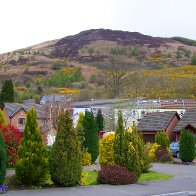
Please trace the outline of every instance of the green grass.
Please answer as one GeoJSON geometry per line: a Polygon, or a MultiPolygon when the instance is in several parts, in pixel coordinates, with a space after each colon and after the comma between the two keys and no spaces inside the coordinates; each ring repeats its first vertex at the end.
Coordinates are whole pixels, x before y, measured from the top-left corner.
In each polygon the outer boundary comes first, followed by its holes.
{"type": "Polygon", "coordinates": [[[169,180],[172,176],[168,174],[159,173],[153,172],[149,172],[147,173],[143,173],[140,177],[138,181],[138,182],[149,181],[164,180],[169,180]]]}
{"type": "MultiPolygon", "coordinates": [[[[172,178],[172,176],[168,174],[159,173],[153,172],[149,172],[147,173],[143,173],[140,177],[138,181],[138,182],[151,181],[164,180],[168,180],[172,178]]],[[[84,176],[82,178],[81,183],[84,185],[94,185],[98,184],[97,182],[97,178],[98,172],[96,171],[83,171],[84,176]]]]}

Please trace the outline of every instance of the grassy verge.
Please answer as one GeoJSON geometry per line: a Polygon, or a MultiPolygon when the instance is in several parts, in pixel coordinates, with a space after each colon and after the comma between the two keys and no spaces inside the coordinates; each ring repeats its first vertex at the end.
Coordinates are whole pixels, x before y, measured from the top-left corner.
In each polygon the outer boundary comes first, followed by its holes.
{"type": "MultiPolygon", "coordinates": [[[[149,181],[166,180],[172,179],[171,178],[172,176],[168,174],[158,173],[154,172],[150,172],[148,173],[143,173],[140,177],[138,181],[138,182],[149,181]]],[[[83,174],[81,180],[81,184],[84,185],[94,185],[98,184],[97,182],[97,178],[98,172],[96,171],[83,171],[83,174]]]]}
{"type": "Polygon", "coordinates": [[[140,177],[138,181],[141,182],[146,181],[150,181],[163,180],[167,180],[171,179],[172,176],[168,174],[159,173],[153,172],[149,172],[147,173],[143,173],[140,177]]]}

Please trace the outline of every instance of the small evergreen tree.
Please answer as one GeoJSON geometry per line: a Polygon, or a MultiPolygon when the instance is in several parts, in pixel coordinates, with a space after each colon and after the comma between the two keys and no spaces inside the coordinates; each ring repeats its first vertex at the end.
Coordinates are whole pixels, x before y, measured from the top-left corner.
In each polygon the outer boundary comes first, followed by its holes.
{"type": "Polygon", "coordinates": [[[93,113],[88,111],[85,111],[84,122],[84,126],[85,138],[84,145],[85,147],[91,155],[92,160],[93,164],[96,160],[98,156],[99,151],[98,138],[98,133],[97,128],[94,117],[93,113]]]}
{"type": "Polygon", "coordinates": [[[2,110],[0,108],[0,125],[5,126],[6,126],[5,116],[2,110]]]}
{"type": "Polygon", "coordinates": [[[4,84],[3,82],[2,90],[0,96],[0,107],[3,108],[4,102],[14,102],[14,89],[13,84],[11,79],[7,80],[5,80],[4,84]]]}
{"type": "Polygon", "coordinates": [[[195,156],[195,146],[194,137],[192,133],[188,130],[182,130],[181,133],[179,147],[179,155],[182,162],[192,162],[194,160],[195,156]]]}
{"type": "Polygon", "coordinates": [[[170,148],[169,147],[169,143],[170,144],[169,138],[166,132],[164,131],[160,131],[156,134],[155,141],[156,143],[162,147],[166,149],[170,148]]]}
{"type": "Polygon", "coordinates": [[[101,109],[99,109],[96,117],[96,122],[98,130],[99,131],[103,131],[104,129],[104,120],[101,109]]]}
{"type": "Polygon", "coordinates": [[[115,136],[114,147],[114,160],[117,165],[119,165],[124,166],[125,152],[125,130],[123,125],[123,121],[122,112],[120,112],[118,119],[118,125],[115,136]]]}
{"type": "Polygon", "coordinates": [[[19,146],[18,153],[18,160],[17,160],[15,169],[16,171],[16,176],[19,182],[23,184],[30,185],[36,185],[45,181],[48,176],[49,171],[49,167],[46,149],[42,142],[42,137],[39,129],[38,126],[36,118],[36,113],[35,109],[31,109],[27,114],[26,123],[25,121],[24,137],[19,146]]]}
{"type": "Polygon", "coordinates": [[[85,148],[84,145],[85,138],[84,125],[84,114],[81,112],[80,112],[78,121],[77,122],[76,130],[80,144],[82,152],[85,148]]]}
{"type": "Polygon", "coordinates": [[[1,129],[0,132],[0,185],[3,184],[4,180],[5,180],[6,170],[6,166],[7,156],[5,148],[5,144],[3,136],[1,132],[1,129]]]}
{"type": "Polygon", "coordinates": [[[50,164],[51,178],[53,182],[60,185],[61,186],[73,186],[79,184],[80,179],[82,170],[81,163],[81,154],[79,141],[77,136],[76,131],[73,126],[73,122],[72,120],[70,111],[66,110],[65,113],[60,115],[58,121],[57,130],[57,134],[56,139],[52,147],[51,152],[50,164]]]}

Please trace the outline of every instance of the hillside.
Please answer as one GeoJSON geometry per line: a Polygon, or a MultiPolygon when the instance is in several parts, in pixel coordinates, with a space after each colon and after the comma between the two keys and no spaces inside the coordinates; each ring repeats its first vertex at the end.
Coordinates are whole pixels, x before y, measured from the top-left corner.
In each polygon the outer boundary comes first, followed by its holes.
{"type": "MultiPolygon", "coordinates": [[[[125,65],[135,71],[139,75],[145,70],[150,70],[157,69],[165,71],[166,64],[172,67],[176,67],[190,64],[192,55],[196,52],[196,47],[193,40],[178,37],[170,38],[166,38],[154,37],[135,32],[116,31],[107,29],[93,29],[85,31],[78,34],[46,42],[0,55],[0,79],[2,80],[11,77],[14,81],[16,87],[27,88],[25,91],[34,92],[39,84],[41,85],[45,93],[56,93],[66,91],[66,89],[57,89],[57,87],[61,88],[65,87],[69,89],[80,89],[79,97],[86,98],[94,97],[103,98],[107,97],[104,85],[103,69],[111,63],[111,59],[115,57],[121,65],[125,65]]],[[[183,95],[182,97],[194,98],[194,90],[195,72],[191,75],[190,73],[188,76],[192,86],[190,91],[190,95],[183,95]]],[[[157,73],[153,74],[149,74],[145,84],[154,88],[151,81],[157,73]]],[[[163,91],[160,96],[171,97],[177,97],[182,94],[174,93],[175,88],[165,96],[163,91]]],[[[154,94],[148,95],[140,89],[141,96],[151,97],[160,95],[154,94]]],[[[139,94],[131,95],[124,94],[123,96],[133,97],[139,94]]],[[[183,82],[183,77],[176,80],[183,82]]],[[[147,89],[144,84],[141,88],[147,89]]],[[[182,74],[184,69],[182,69],[182,74]]],[[[161,77],[166,77],[162,75],[161,77]]]]}

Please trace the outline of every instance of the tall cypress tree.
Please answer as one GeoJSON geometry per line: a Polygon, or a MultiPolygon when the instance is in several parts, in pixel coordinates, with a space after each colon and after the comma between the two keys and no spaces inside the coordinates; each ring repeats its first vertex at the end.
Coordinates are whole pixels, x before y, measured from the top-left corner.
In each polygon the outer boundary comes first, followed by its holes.
{"type": "Polygon", "coordinates": [[[44,182],[48,176],[49,171],[49,167],[47,154],[45,146],[43,144],[42,140],[42,136],[38,127],[37,121],[36,118],[36,113],[35,109],[31,109],[27,114],[26,123],[25,121],[24,137],[20,144],[18,151],[18,161],[16,162],[16,166],[15,168],[16,172],[16,176],[20,183],[28,185],[35,185],[44,182]]]}
{"type": "Polygon", "coordinates": [[[50,160],[50,164],[51,178],[53,182],[60,185],[61,186],[73,186],[79,184],[80,179],[82,170],[81,161],[81,154],[79,141],[77,136],[76,131],[73,126],[73,123],[70,111],[66,110],[65,113],[60,115],[58,119],[57,132],[56,140],[55,141],[52,147],[50,160]]]}
{"type": "Polygon", "coordinates": [[[119,113],[118,121],[118,125],[115,136],[114,147],[114,160],[116,164],[124,166],[122,165],[124,165],[125,153],[125,148],[127,147],[126,144],[127,143],[126,140],[127,138],[125,134],[125,130],[123,125],[123,121],[122,112],[119,113]]]}
{"type": "Polygon", "coordinates": [[[104,120],[101,109],[99,109],[96,117],[96,120],[98,131],[103,131],[104,129],[104,120]]]}
{"type": "Polygon", "coordinates": [[[89,153],[90,153],[92,158],[92,162],[95,162],[98,156],[99,151],[98,140],[98,133],[97,128],[94,117],[93,113],[88,111],[85,111],[84,124],[85,139],[84,143],[85,149],[86,147],[89,153]]]}
{"type": "Polygon", "coordinates": [[[79,114],[79,118],[77,123],[76,130],[78,137],[78,138],[80,142],[81,150],[84,150],[85,149],[84,144],[85,139],[84,124],[84,115],[82,112],[79,114]]]}
{"type": "Polygon", "coordinates": [[[1,130],[0,131],[0,185],[3,184],[4,180],[5,180],[6,170],[6,166],[7,156],[5,148],[5,144],[3,136],[1,130]]]}
{"type": "Polygon", "coordinates": [[[5,102],[14,102],[14,87],[11,79],[7,80],[5,80],[3,84],[2,89],[0,96],[0,107],[3,108],[4,101],[5,102]]]}

